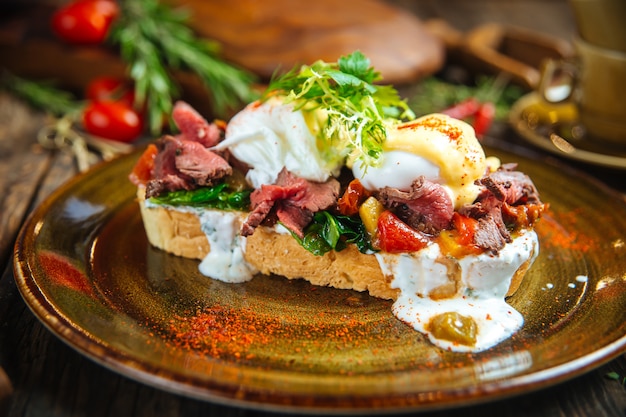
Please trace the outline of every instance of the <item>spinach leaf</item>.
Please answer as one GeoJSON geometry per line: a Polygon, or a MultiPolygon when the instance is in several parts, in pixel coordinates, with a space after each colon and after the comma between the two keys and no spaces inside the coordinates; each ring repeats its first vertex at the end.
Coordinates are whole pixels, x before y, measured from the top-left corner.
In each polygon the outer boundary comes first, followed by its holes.
{"type": "Polygon", "coordinates": [[[371,246],[369,237],[361,221],[357,216],[353,217],[341,215],[334,215],[327,211],[320,211],[315,214],[312,221],[304,230],[304,237],[300,238],[292,232],[292,236],[306,249],[315,255],[320,256],[332,250],[340,251],[346,248],[348,244],[355,244],[361,253],[369,253],[375,250],[371,246]]]}
{"type": "Polygon", "coordinates": [[[250,202],[249,203],[250,190],[234,191],[229,188],[225,182],[218,185],[210,187],[201,187],[194,190],[179,190],[170,192],[151,198],[150,201],[157,204],[177,206],[185,205],[186,206],[214,208],[225,210],[243,210],[248,209],[250,202]]]}

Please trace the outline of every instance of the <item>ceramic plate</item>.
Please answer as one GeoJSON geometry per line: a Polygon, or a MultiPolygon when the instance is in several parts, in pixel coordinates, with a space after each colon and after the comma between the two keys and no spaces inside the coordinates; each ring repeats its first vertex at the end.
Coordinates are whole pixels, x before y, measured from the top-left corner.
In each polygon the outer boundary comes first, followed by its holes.
{"type": "Polygon", "coordinates": [[[495,399],[544,387],[588,371],[622,353],[626,342],[626,203],[610,191],[571,172],[533,160],[497,152],[504,161],[520,161],[520,169],[530,174],[551,208],[537,228],[542,246],[540,255],[510,303],[525,316],[525,325],[515,336],[491,350],[475,354],[448,353],[430,345],[423,336],[397,320],[390,311],[391,303],[351,291],[315,287],[305,282],[261,275],[245,284],[228,284],[208,279],[198,273],[198,262],[172,256],[148,246],[132,187],[126,178],[138,154],[125,156],[95,168],[60,188],[32,214],[18,237],[15,255],[15,276],[22,295],[37,317],[56,335],[83,354],[113,370],[147,384],[184,395],[225,404],[265,409],[326,412],[371,411],[388,412],[450,407],[495,399]]]}
{"type": "MultiPolygon", "coordinates": [[[[565,123],[558,121],[557,112],[553,112],[554,123],[550,123],[537,117],[536,110],[541,101],[540,95],[533,92],[524,96],[515,103],[511,110],[509,117],[511,124],[520,136],[535,146],[559,156],[573,160],[616,169],[626,169],[626,149],[617,150],[613,149],[609,151],[605,147],[586,136],[575,120],[565,123]],[[570,135],[572,128],[579,132],[576,136],[570,135]],[[561,134],[562,130],[566,134],[561,134]],[[568,139],[563,138],[568,135],[568,139]]],[[[576,112],[572,104],[561,104],[562,109],[569,106],[573,109],[565,110],[571,113],[576,112]]]]}

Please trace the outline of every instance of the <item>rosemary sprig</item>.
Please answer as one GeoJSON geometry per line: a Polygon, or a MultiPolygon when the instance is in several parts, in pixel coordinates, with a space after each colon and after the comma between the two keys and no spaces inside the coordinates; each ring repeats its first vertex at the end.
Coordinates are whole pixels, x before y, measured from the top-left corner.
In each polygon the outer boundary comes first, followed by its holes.
{"type": "Polygon", "coordinates": [[[244,70],[235,67],[218,58],[216,47],[207,40],[198,38],[186,24],[188,15],[181,9],[173,9],[154,0],[127,0],[119,3],[121,8],[120,16],[112,28],[109,39],[113,44],[119,46],[122,59],[128,64],[130,77],[135,81],[135,93],[138,107],[146,103],[148,122],[152,133],[157,134],[161,132],[163,117],[170,115],[173,105],[173,101],[180,93],[170,72],[174,70],[190,70],[198,76],[209,91],[212,103],[217,114],[221,116],[241,103],[246,103],[256,98],[254,91],[251,87],[254,77],[244,70]]]}
{"type": "Polygon", "coordinates": [[[51,81],[46,81],[34,82],[15,75],[5,70],[0,77],[0,87],[12,93],[16,96],[21,98],[34,108],[45,111],[54,116],[59,117],[66,115],[74,115],[81,110],[84,104],[78,100],[69,92],[58,88],[51,81]]]}

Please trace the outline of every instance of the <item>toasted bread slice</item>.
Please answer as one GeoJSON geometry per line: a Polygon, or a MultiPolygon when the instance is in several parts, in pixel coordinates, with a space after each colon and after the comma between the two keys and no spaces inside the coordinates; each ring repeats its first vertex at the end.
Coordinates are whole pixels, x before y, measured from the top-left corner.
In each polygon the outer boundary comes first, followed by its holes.
{"type": "MultiPolygon", "coordinates": [[[[278,233],[275,228],[258,227],[253,235],[246,238],[244,255],[247,262],[263,274],[277,274],[289,279],[304,279],[315,285],[369,292],[372,297],[396,300],[400,290],[391,287],[392,277],[384,275],[374,254],[362,254],[353,244],[340,252],[332,251],[320,256],[314,255],[306,250],[288,233],[278,233]]],[[[211,251],[209,240],[202,230],[199,216],[195,212],[169,208],[165,206],[147,207],[144,203],[145,190],[140,187],[138,193],[142,217],[147,237],[150,243],[157,248],[178,256],[202,260],[211,251]]],[[[522,264],[512,278],[507,295],[511,295],[517,290],[532,262],[532,256],[522,264]]],[[[241,221],[245,221],[246,213],[241,212],[241,221]]]]}

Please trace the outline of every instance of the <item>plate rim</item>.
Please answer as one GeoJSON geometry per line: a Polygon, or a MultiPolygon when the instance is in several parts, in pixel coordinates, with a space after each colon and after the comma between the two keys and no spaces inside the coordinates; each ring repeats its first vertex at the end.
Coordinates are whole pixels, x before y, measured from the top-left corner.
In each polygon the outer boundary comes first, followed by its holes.
{"type": "MultiPolygon", "coordinates": [[[[599,349],[589,352],[573,360],[527,374],[518,375],[508,378],[484,382],[473,388],[456,389],[446,401],[424,402],[403,394],[385,404],[385,399],[370,397],[370,401],[356,400],[361,403],[355,407],[350,398],[335,397],[324,405],[313,405],[309,402],[320,397],[316,394],[298,397],[302,401],[301,405],[275,402],[267,402],[262,399],[275,400],[276,395],[265,393],[237,392],[229,397],[224,390],[210,390],[217,385],[199,387],[189,383],[195,379],[166,370],[150,369],[157,368],[125,353],[109,347],[108,356],[106,347],[89,336],[89,332],[73,325],[62,312],[57,310],[33,277],[24,248],[30,231],[34,230],[37,218],[43,218],[49,207],[87,177],[94,175],[111,164],[127,158],[132,158],[140,152],[135,151],[98,164],[87,171],[79,174],[64,183],[43,200],[28,216],[20,230],[14,246],[14,276],[19,291],[29,308],[46,328],[66,345],[97,363],[115,372],[152,387],[196,399],[248,409],[287,412],[346,414],[366,411],[381,414],[409,411],[425,411],[448,409],[494,401],[547,388],[595,369],[619,356],[626,350],[626,334],[599,349]],[[111,351],[115,357],[110,357],[111,351]]],[[[606,185],[606,192],[615,191],[606,185]]],[[[419,398],[420,391],[413,394],[419,398]]],[[[582,178],[588,179],[582,172],[582,178]]],[[[570,167],[573,172],[579,171],[570,167]]],[[[293,394],[286,396],[293,398],[293,394]]]]}
{"type": "Polygon", "coordinates": [[[571,152],[566,152],[559,149],[551,142],[550,138],[539,134],[527,124],[522,115],[525,110],[532,104],[540,100],[539,95],[535,92],[530,92],[523,96],[515,102],[511,108],[509,115],[509,121],[514,130],[524,139],[533,145],[554,155],[560,156],[572,160],[592,164],[598,166],[622,170],[626,170],[626,157],[623,157],[590,151],[578,148],[574,148],[571,152]]]}

